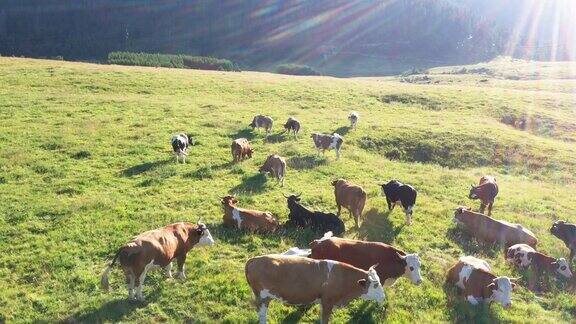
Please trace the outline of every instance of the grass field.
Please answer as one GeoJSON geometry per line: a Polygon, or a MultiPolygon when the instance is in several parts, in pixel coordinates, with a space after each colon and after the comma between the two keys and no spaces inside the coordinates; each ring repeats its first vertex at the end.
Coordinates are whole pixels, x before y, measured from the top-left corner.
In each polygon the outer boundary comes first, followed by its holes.
{"type": "MultiPolygon", "coordinates": [[[[0,59],[0,321],[133,322],[256,322],[257,315],[251,304],[252,296],[244,276],[244,264],[249,257],[283,251],[292,246],[304,247],[319,235],[306,231],[283,230],[274,235],[249,235],[221,227],[223,213],[218,197],[232,192],[240,196],[240,206],[271,211],[284,223],[288,210],[282,193],[302,193],[303,204],[325,211],[335,211],[331,179],[343,177],[363,186],[369,195],[362,225],[356,230],[349,215],[342,214],[347,227],[346,237],[382,241],[421,255],[424,283],[417,287],[404,278],[386,291],[387,299],[383,307],[359,300],[333,314],[334,323],[407,322],[575,322],[576,315],[575,283],[556,282],[546,293],[536,295],[522,287],[513,293],[513,307],[505,311],[500,305],[471,307],[455,290],[444,285],[445,272],[461,255],[472,254],[487,260],[499,275],[523,276],[522,286],[526,287],[526,276],[505,264],[500,249],[476,243],[452,224],[453,209],[459,205],[479,206],[467,198],[469,186],[485,174],[495,174],[501,188],[492,216],[526,225],[538,236],[540,249],[556,257],[569,255],[562,242],[547,233],[556,218],[576,222],[576,84],[573,79],[513,80],[472,75],[431,76],[440,82],[422,85],[398,82],[395,78],[338,79],[323,77],[296,77],[246,72],[237,73],[112,66],[9,58],[0,59]],[[160,270],[148,276],[145,288],[146,303],[129,302],[119,267],[111,273],[112,292],[103,294],[98,285],[101,273],[117,249],[136,234],[177,221],[197,221],[200,217],[207,224],[218,244],[189,252],[186,281],[166,280],[160,270]],[[392,177],[413,185],[420,191],[412,226],[406,226],[400,209],[388,214],[378,184],[392,177]],[[341,159],[337,162],[332,151],[319,158],[309,137],[312,131],[338,132],[345,137],[341,159]],[[284,189],[256,171],[270,153],[286,156],[289,170],[284,189]],[[191,148],[187,164],[175,165],[169,142],[172,135],[181,131],[194,133],[198,145],[191,148]],[[233,166],[229,150],[232,138],[249,137],[257,151],[252,159],[233,166]],[[253,132],[247,127],[254,114],[269,114],[276,120],[275,132],[266,143],[262,133],[253,132]],[[277,134],[290,114],[300,120],[304,126],[298,141],[277,134]],[[358,130],[349,130],[346,118],[350,110],[359,110],[361,117],[358,130]],[[519,128],[508,122],[512,117],[525,119],[529,126],[519,128]]],[[[320,317],[318,305],[305,312],[273,302],[268,317],[275,323],[314,322],[320,317]]]]}

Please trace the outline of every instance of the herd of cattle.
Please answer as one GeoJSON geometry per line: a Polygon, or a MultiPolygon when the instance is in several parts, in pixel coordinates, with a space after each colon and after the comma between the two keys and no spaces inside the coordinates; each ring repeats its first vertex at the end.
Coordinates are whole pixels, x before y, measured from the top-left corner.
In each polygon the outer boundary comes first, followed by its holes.
{"type": "MultiPolygon", "coordinates": [[[[366,190],[342,178],[333,181],[337,214],[311,210],[300,203],[300,195],[285,196],[289,213],[285,226],[310,229],[325,236],[310,243],[309,249],[294,247],[283,253],[260,256],[249,259],[245,267],[245,275],[255,297],[255,302],[261,323],[266,323],[269,304],[274,299],[290,304],[301,305],[316,303],[321,304],[321,322],[327,323],[335,307],[342,307],[357,298],[382,302],[385,298],[383,287],[390,287],[399,277],[406,277],[416,285],[422,282],[420,258],[417,253],[410,253],[383,243],[340,238],[345,232],[345,226],[340,216],[342,207],[346,207],[358,228],[367,198],[366,190]]],[[[505,249],[504,258],[516,267],[533,269],[529,287],[533,290],[545,273],[571,278],[570,262],[563,258],[557,259],[535,250],[538,240],[532,232],[523,226],[491,217],[494,201],[499,191],[495,177],[483,176],[477,186],[471,186],[469,199],[478,199],[481,203],[479,213],[462,206],[454,210],[454,222],[478,241],[495,244],[505,249]]],[[[117,259],[124,272],[129,297],[144,301],[143,286],[148,270],[159,267],[164,269],[167,277],[172,277],[171,267],[175,259],[178,267],[177,278],[185,279],[184,268],[187,253],[194,247],[215,244],[210,231],[202,222],[170,224],[162,228],[142,233],[119,249],[101,277],[102,288],[108,289],[108,276],[117,259]]],[[[486,261],[470,256],[463,256],[448,270],[447,281],[462,290],[466,300],[473,304],[496,301],[505,307],[511,306],[511,295],[517,281],[513,278],[495,275],[486,261]]],[[[221,198],[224,226],[254,233],[269,233],[277,231],[281,225],[272,213],[238,207],[239,201],[233,194],[221,198]]],[[[380,186],[390,212],[399,204],[406,215],[406,223],[410,226],[418,192],[412,186],[393,180],[380,186]]],[[[576,255],[576,225],[557,220],[550,229],[551,234],[562,240],[570,250],[569,260],[573,261],[576,255]]],[[[318,152],[334,149],[338,160],[343,142],[342,136],[313,133],[312,138],[318,152]]],[[[277,154],[271,154],[259,171],[269,173],[283,185],[286,172],[286,160],[277,154]]],[[[181,157],[184,163],[188,148],[195,142],[189,134],[174,135],[171,144],[178,163],[181,157]]],[[[233,162],[239,162],[255,153],[246,138],[234,139],[231,148],[233,162]]],[[[250,125],[253,129],[264,128],[267,137],[271,131],[274,122],[269,116],[257,115],[250,125]]],[[[290,117],[284,126],[285,131],[297,138],[301,126],[299,121],[290,117]]],[[[352,128],[356,127],[360,117],[356,111],[348,116],[352,128]]]]}

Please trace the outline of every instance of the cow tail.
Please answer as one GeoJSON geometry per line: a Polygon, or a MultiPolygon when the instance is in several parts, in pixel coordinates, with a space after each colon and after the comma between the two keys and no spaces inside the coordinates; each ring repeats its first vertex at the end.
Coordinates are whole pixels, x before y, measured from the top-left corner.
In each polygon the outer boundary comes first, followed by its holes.
{"type": "Polygon", "coordinates": [[[123,249],[119,249],[112,261],[107,267],[102,275],[101,280],[101,287],[104,291],[108,292],[109,290],[109,282],[108,277],[118,257],[122,250],[123,249]]]}

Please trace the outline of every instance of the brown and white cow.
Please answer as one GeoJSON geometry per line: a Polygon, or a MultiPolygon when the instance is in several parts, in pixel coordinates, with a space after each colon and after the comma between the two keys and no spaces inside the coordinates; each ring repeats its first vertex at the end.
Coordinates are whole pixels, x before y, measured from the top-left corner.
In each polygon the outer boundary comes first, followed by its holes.
{"type": "Polygon", "coordinates": [[[223,222],[225,226],[232,227],[252,232],[273,232],[278,228],[279,224],[270,212],[265,212],[240,208],[236,206],[239,201],[235,196],[227,195],[229,196],[222,197],[221,203],[223,204],[224,212],[223,222]]]}
{"type": "Polygon", "coordinates": [[[498,277],[492,273],[488,264],[483,260],[475,258],[471,256],[467,256],[459,259],[457,263],[449,269],[447,277],[448,282],[455,285],[462,290],[467,301],[474,305],[483,302],[489,303],[496,302],[507,308],[512,305],[511,296],[513,288],[517,285],[512,281],[516,280],[505,276],[498,277]]]}
{"type": "Polygon", "coordinates": [[[145,232],[137,236],[131,241],[120,248],[113,259],[104,272],[101,279],[101,285],[104,290],[109,291],[109,283],[108,276],[118,258],[126,278],[126,282],[130,299],[134,298],[134,290],[136,290],[136,299],[144,301],[143,287],[147,272],[156,267],[163,267],[167,277],[172,278],[171,269],[173,260],[177,260],[178,268],[177,278],[185,280],[184,267],[187,253],[194,247],[213,245],[214,241],[207,227],[201,223],[195,224],[180,222],[157,229],[145,232]]]}
{"type": "Polygon", "coordinates": [[[324,154],[324,151],[334,149],[336,153],[336,159],[338,160],[340,157],[340,153],[341,147],[343,143],[343,138],[339,134],[335,133],[332,135],[316,133],[312,133],[311,136],[314,142],[314,144],[320,155],[320,153],[324,154]]]}
{"type": "Polygon", "coordinates": [[[249,126],[253,128],[253,129],[264,128],[265,132],[265,136],[267,137],[271,131],[273,126],[273,120],[271,117],[263,115],[258,115],[253,118],[253,120],[249,126]]]}
{"type": "Polygon", "coordinates": [[[316,259],[328,259],[343,262],[362,269],[367,270],[371,266],[375,264],[379,264],[376,270],[381,281],[385,287],[393,285],[399,277],[406,277],[414,283],[418,285],[423,281],[420,272],[420,260],[418,254],[407,254],[403,251],[387,244],[376,242],[361,241],[349,239],[345,239],[331,236],[331,231],[322,238],[314,241],[310,243],[311,252],[310,257],[316,259]]]}
{"type": "Polygon", "coordinates": [[[344,207],[349,211],[351,216],[354,218],[356,227],[360,226],[359,225],[359,219],[361,216],[367,199],[367,195],[363,188],[343,179],[339,179],[332,182],[332,184],[335,188],[334,192],[335,194],[335,198],[338,210],[337,215],[340,216],[341,212],[341,208],[344,207]]]}
{"type": "Polygon", "coordinates": [[[533,247],[537,245],[538,241],[532,232],[520,225],[501,220],[494,219],[481,213],[472,212],[470,208],[460,207],[455,210],[454,218],[454,222],[461,226],[472,235],[478,239],[490,243],[498,243],[504,247],[508,247],[515,244],[523,243],[533,247]]]}
{"type": "Polygon", "coordinates": [[[479,199],[481,202],[480,213],[484,213],[486,206],[488,206],[488,214],[490,217],[495,198],[498,193],[498,186],[495,177],[491,176],[483,176],[480,181],[478,186],[471,185],[471,188],[469,194],[469,199],[479,199]]]}
{"type": "Polygon", "coordinates": [[[570,269],[568,262],[563,258],[559,258],[557,259],[536,251],[531,247],[525,244],[517,244],[510,247],[506,250],[506,260],[511,263],[519,267],[524,268],[530,267],[532,271],[532,275],[530,277],[530,288],[534,289],[536,283],[540,281],[539,279],[544,272],[553,273],[557,273],[564,277],[569,279],[573,277],[573,274],[570,269]]]}
{"type": "Polygon", "coordinates": [[[385,297],[384,291],[373,265],[366,271],[341,262],[330,260],[316,260],[304,257],[281,255],[277,254],[254,257],[247,261],[245,268],[245,275],[255,297],[255,303],[261,324],[267,323],[267,313],[270,301],[274,299],[293,305],[307,305],[318,302],[321,306],[321,323],[328,324],[333,308],[345,306],[358,297],[367,300],[374,300],[382,304],[385,297]]]}
{"type": "Polygon", "coordinates": [[[348,119],[350,123],[352,128],[355,129],[356,127],[356,125],[359,120],[359,113],[355,111],[352,111],[348,117],[348,119]]]}
{"type": "Polygon", "coordinates": [[[259,169],[259,173],[269,173],[280,182],[283,187],[284,185],[284,180],[286,172],[286,162],[284,158],[278,155],[274,154],[273,155],[269,155],[265,162],[259,169]]]}
{"type": "Polygon", "coordinates": [[[231,145],[231,151],[232,157],[234,162],[238,162],[242,160],[246,157],[251,158],[254,151],[251,147],[248,140],[245,138],[241,138],[234,140],[231,145]]]}
{"type": "Polygon", "coordinates": [[[297,139],[297,134],[298,134],[301,127],[301,126],[300,122],[296,119],[292,117],[289,117],[287,121],[284,125],[285,130],[289,135],[291,131],[296,139],[297,139]]]}

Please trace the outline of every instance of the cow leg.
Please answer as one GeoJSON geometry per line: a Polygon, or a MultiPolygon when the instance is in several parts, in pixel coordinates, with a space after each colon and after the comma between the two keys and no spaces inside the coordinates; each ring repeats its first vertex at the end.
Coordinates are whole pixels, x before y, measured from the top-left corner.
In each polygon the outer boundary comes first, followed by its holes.
{"type": "Polygon", "coordinates": [[[576,255],[576,247],[572,248],[570,248],[570,253],[569,260],[572,262],[574,259],[576,255]]]}
{"type": "Polygon", "coordinates": [[[172,262],[169,263],[164,268],[166,277],[168,278],[172,278],[172,274],[171,272],[172,266],[172,262]]]}
{"type": "Polygon", "coordinates": [[[477,305],[478,303],[478,301],[474,296],[470,295],[466,297],[466,299],[469,303],[473,305],[477,305]]]}
{"type": "Polygon", "coordinates": [[[492,202],[488,204],[488,216],[491,216],[493,204],[492,202]]]}
{"type": "Polygon", "coordinates": [[[134,271],[136,291],[136,298],[140,301],[144,301],[143,290],[143,286],[146,276],[147,272],[153,265],[154,260],[152,260],[152,261],[144,266],[144,268],[139,271],[134,271]]]}
{"type": "Polygon", "coordinates": [[[134,299],[134,293],[135,277],[131,269],[123,269],[124,271],[126,282],[128,293],[128,298],[130,299],[134,299]]]}
{"type": "Polygon", "coordinates": [[[258,313],[259,321],[260,324],[266,324],[267,322],[267,313],[269,305],[270,300],[268,300],[260,299],[257,295],[256,305],[258,313]]]}
{"type": "Polygon", "coordinates": [[[332,313],[333,307],[332,305],[327,305],[329,304],[322,303],[321,306],[321,324],[328,324],[332,313]]]}
{"type": "Polygon", "coordinates": [[[178,267],[178,271],[176,275],[178,279],[186,279],[186,277],[184,271],[185,264],[186,258],[186,254],[183,254],[177,258],[178,267]]]}
{"type": "Polygon", "coordinates": [[[392,203],[391,203],[390,199],[386,198],[387,206],[388,206],[388,210],[391,211],[393,207],[392,203]]]}
{"type": "Polygon", "coordinates": [[[340,149],[336,149],[336,160],[339,160],[340,156],[340,149]]]}
{"type": "Polygon", "coordinates": [[[338,203],[337,205],[337,216],[340,217],[341,213],[341,207],[338,203]]]}
{"type": "Polygon", "coordinates": [[[407,225],[411,225],[412,223],[412,219],[411,214],[407,211],[405,211],[406,217],[406,223],[407,225]]]}
{"type": "Polygon", "coordinates": [[[480,211],[478,211],[482,214],[484,214],[485,208],[486,208],[486,204],[485,204],[482,202],[480,206],[480,211]]]}

